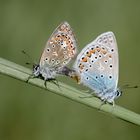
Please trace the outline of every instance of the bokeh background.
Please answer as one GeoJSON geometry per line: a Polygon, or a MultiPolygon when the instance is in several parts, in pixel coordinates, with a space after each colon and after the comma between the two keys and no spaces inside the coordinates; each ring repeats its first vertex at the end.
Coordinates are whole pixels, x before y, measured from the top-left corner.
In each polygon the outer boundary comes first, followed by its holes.
{"type": "MultiPolygon", "coordinates": [[[[0,57],[10,60],[26,67],[25,62],[30,61],[27,57],[22,54],[20,50],[26,50],[34,60],[38,61],[41,53],[47,40],[55,28],[63,21],[68,21],[74,30],[79,44],[79,51],[88,43],[94,39],[101,33],[108,31],[113,31],[116,36],[118,44],[120,61],[120,72],[119,85],[123,85],[128,83],[132,85],[140,85],[140,4],[140,0],[68,0],[42,0],[38,1],[30,0],[0,0],[0,57]]],[[[6,76],[0,75],[0,140],[79,140],[91,140],[95,139],[114,140],[140,140],[140,127],[134,125],[95,110],[65,98],[43,90],[38,88],[6,76]]],[[[117,104],[132,110],[140,114],[140,89],[129,89],[115,102],[117,104]]],[[[72,86],[76,86],[75,82],[65,77],[61,77],[60,80],[72,85],[72,86]]],[[[33,66],[27,66],[31,69],[33,66]]],[[[80,86],[81,90],[84,87],[80,86]]]]}

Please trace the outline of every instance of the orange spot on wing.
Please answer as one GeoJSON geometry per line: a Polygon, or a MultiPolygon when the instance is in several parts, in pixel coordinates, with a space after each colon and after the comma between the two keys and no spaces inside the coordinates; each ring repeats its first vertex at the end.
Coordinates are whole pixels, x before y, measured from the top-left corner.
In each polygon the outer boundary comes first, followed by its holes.
{"type": "Polygon", "coordinates": [[[84,65],[80,65],[79,68],[82,70],[84,67],[84,65]]]}
{"type": "Polygon", "coordinates": [[[89,57],[91,56],[91,52],[89,51],[86,56],[89,57]]]}
{"type": "Polygon", "coordinates": [[[99,48],[96,49],[99,53],[101,49],[99,48]]]}
{"type": "Polygon", "coordinates": [[[108,51],[102,50],[101,52],[105,55],[107,52],[108,51]]]}
{"type": "Polygon", "coordinates": [[[90,50],[91,55],[93,53],[94,55],[95,51],[96,50],[90,50]]]}
{"type": "Polygon", "coordinates": [[[84,62],[87,62],[87,57],[85,57],[80,61],[84,62]]]}

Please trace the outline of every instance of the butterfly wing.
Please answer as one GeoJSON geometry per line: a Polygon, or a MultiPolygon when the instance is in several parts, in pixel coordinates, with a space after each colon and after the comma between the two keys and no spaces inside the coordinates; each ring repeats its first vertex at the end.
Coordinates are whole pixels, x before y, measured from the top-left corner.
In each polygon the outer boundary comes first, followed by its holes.
{"type": "Polygon", "coordinates": [[[63,22],[58,26],[52,34],[48,41],[47,42],[44,50],[41,56],[40,61],[40,66],[44,66],[56,68],[60,68],[63,67],[68,64],[71,59],[75,56],[76,52],[76,45],[77,47],[76,39],[71,27],[70,26],[67,22],[63,22]]]}
{"type": "Polygon", "coordinates": [[[92,89],[98,93],[100,93],[106,90],[107,91],[111,91],[117,88],[118,80],[118,52],[116,40],[114,34],[111,32],[106,32],[97,37],[96,39],[85,47],[78,56],[76,61],[74,65],[74,68],[80,76],[81,80],[80,82],[92,89]]]}

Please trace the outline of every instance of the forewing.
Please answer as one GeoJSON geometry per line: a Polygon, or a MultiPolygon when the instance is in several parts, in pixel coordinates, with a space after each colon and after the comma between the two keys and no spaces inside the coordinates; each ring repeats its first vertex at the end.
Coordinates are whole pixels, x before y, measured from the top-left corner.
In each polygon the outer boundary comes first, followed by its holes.
{"type": "Polygon", "coordinates": [[[81,82],[94,90],[98,92],[102,92],[104,90],[112,90],[116,88],[117,87],[118,79],[118,52],[116,40],[114,34],[111,32],[106,32],[97,37],[96,39],[85,47],[78,56],[74,66],[75,69],[81,77],[81,82]]]}
{"type": "Polygon", "coordinates": [[[67,22],[64,22],[60,24],[55,30],[47,42],[44,50],[40,59],[40,66],[45,66],[43,65],[50,67],[56,67],[58,68],[63,67],[68,64],[71,59],[75,56],[76,52],[76,45],[77,47],[76,39],[71,27],[70,26],[67,22]]]}

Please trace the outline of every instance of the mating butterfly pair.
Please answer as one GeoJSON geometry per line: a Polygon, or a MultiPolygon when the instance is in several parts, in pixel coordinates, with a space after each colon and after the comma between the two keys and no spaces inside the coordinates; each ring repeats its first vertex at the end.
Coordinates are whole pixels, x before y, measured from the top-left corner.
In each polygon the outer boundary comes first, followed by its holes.
{"type": "Polygon", "coordinates": [[[106,101],[110,103],[114,103],[114,99],[118,98],[119,97],[121,93],[117,87],[118,81],[118,50],[116,40],[114,34],[111,32],[107,32],[102,34],[89,44],[84,47],[77,57],[74,65],[72,70],[66,67],[66,66],[70,61],[76,54],[77,50],[77,45],[75,36],[70,26],[67,22],[64,22],[58,26],[49,39],[41,56],[39,64],[34,66],[33,71],[34,76],[37,77],[41,77],[46,81],[50,80],[54,80],[58,73],[59,74],[63,74],[71,77],[84,85],[88,87],[94,91],[94,95],[98,96],[101,100],[106,101]]]}

